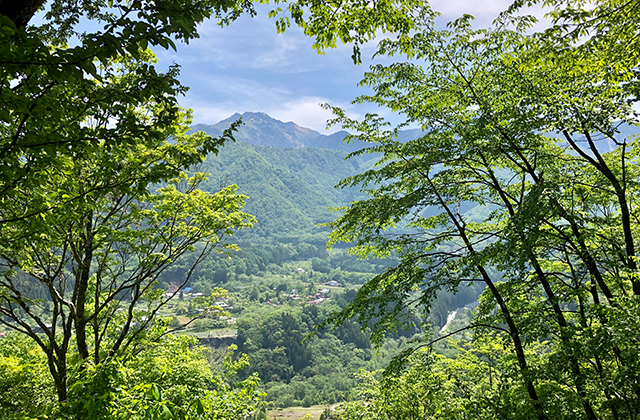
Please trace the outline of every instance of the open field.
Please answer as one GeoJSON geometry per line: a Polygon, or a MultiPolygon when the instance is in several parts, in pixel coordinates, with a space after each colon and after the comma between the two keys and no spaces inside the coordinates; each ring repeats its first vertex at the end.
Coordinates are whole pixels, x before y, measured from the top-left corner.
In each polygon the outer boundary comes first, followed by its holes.
{"type": "Polygon", "coordinates": [[[317,405],[306,408],[304,407],[290,407],[285,409],[281,409],[271,410],[267,412],[267,416],[268,420],[298,420],[302,418],[307,414],[311,416],[308,420],[318,420],[320,416],[325,409],[326,406],[322,405],[317,405]]]}

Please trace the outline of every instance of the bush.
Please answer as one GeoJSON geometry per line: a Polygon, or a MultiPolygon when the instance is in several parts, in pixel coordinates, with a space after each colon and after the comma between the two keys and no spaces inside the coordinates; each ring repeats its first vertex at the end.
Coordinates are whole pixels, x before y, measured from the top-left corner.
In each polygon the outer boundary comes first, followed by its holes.
{"type": "Polygon", "coordinates": [[[194,331],[205,331],[219,328],[223,328],[227,326],[227,322],[219,318],[205,318],[194,321],[194,331]]]}

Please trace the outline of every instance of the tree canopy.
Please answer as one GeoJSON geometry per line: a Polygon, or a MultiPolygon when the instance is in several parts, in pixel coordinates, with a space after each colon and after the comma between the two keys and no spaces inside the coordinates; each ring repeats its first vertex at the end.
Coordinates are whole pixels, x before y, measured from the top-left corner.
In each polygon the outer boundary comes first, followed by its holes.
{"type": "MultiPolygon", "coordinates": [[[[186,89],[178,82],[178,67],[174,65],[165,73],[157,69],[149,48],[176,48],[176,41],[188,42],[198,36],[197,25],[207,18],[214,17],[222,24],[229,24],[243,13],[255,13],[251,1],[231,2],[214,0],[164,1],[34,1],[18,3],[4,0],[0,5],[1,26],[0,118],[2,122],[1,145],[0,199],[17,206],[1,206],[0,221],[2,225],[43,213],[54,207],[81,198],[63,192],[60,196],[37,194],[43,181],[57,175],[64,177],[68,161],[91,155],[98,143],[107,146],[142,143],[168,135],[167,128],[185,122],[178,110],[177,98],[186,89]],[[30,23],[37,10],[42,10],[42,22],[30,23]]],[[[413,4],[393,1],[373,2],[352,2],[341,4],[302,1],[289,3],[286,10],[273,9],[279,31],[290,25],[290,17],[313,38],[317,49],[333,47],[338,39],[353,43],[356,56],[358,45],[372,37],[377,29],[406,32],[412,27],[411,16],[404,12],[413,4]]],[[[192,164],[219,147],[222,142],[210,140],[202,144],[200,157],[194,154],[192,164]]]]}
{"type": "MultiPolygon", "coordinates": [[[[97,392],[116,363],[127,364],[151,347],[170,342],[164,320],[157,313],[177,291],[167,297],[157,286],[158,277],[180,256],[192,252],[195,256],[186,272],[171,282],[181,288],[189,279],[195,266],[213,250],[225,247],[227,237],[239,228],[249,227],[254,219],[241,211],[245,199],[230,186],[208,194],[197,189],[207,175],[189,172],[233,137],[235,123],[217,139],[201,133],[185,135],[191,122],[189,111],[180,109],[177,98],[187,89],[178,81],[179,67],[173,64],[167,71],[159,71],[152,49],[173,48],[198,36],[197,27],[204,19],[213,18],[225,26],[244,13],[255,14],[252,2],[217,0],[106,1],[34,0],[19,2],[1,0],[0,5],[0,238],[0,322],[14,331],[28,336],[45,356],[47,369],[53,381],[60,411],[82,419],[92,415],[84,397],[95,394],[106,404],[117,402],[112,393],[83,394],[85,388],[97,392]]],[[[301,1],[286,3],[286,10],[274,9],[278,30],[285,30],[291,20],[304,28],[319,50],[334,46],[337,40],[353,43],[356,62],[359,45],[373,36],[377,29],[408,32],[413,23],[407,11],[414,4],[394,1],[333,3],[301,1]]],[[[215,309],[206,300],[200,309],[215,309]]],[[[157,402],[160,397],[152,390],[150,396],[157,402]]]]}
{"type": "MultiPolygon", "coordinates": [[[[380,340],[388,330],[402,326],[406,309],[428,313],[439,290],[455,291],[478,282],[486,288],[468,329],[477,342],[489,336],[508,347],[511,361],[499,372],[510,380],[501,382],[484,404],[494,404],[497,411],[484,412],[479,418],[636,418],[640,411],[637,342],[640,333],[637,314],[640,295],[637,261],[638,232],[637,67],[637,2],[597,1],[591,9],[578,2],[543,2],[551,8],[552,27],[538,34],[530,30],[534,17],[520,14],[522,1],[500,16],[489,29],[473,29],[472,16],[464,16],[439,30],[436,13],[426,9],[417,21],[420,28],[410,35],[380,41],[378,54],[403,58],[392,64],[373,66],[361,82],[374,90],[354,102],[371,102],[405,116],[405,122],[395,129],[375,114],[359,122],[335,107],[336,121],[372,146],[353,154],[383,153],[377,167],[342,181],[342,186],[360,186],[371,198],[353,202],[333,224],[333,241],[354,242],[353,252],[362,257],[397,255],[400,263],[361,287],[354,302],[333,318],[336,323],[356,316],[363,324],[374,323],[374,338],[380,340]],[[408,125],[421,126],[423,135],[411,141],[398,141],[397,130],[408,125]]],[[[445,338],[432,336],[425,344],[445,338]]],[[[428,418],[450,418],[444,413],[428,418]]]]}

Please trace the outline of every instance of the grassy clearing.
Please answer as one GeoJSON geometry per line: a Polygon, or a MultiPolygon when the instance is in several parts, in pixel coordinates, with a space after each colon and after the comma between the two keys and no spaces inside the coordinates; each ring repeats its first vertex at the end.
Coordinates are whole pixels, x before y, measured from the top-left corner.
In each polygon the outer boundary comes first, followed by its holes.
{"type": "Polygon", "coordinates": [[[318,420],[320,416],[325,409],[325,405],[317,405],[306,408],[304,407],[290,407],[285,409],[281,409],[271,410],[267,412],[267,416],[268,420],[298,420],[302,419],[306,415],[311,415],[310,420],[318,420]]]}
{"type": "Polygon", "coordinates": [[[197,332],[192,330],[185,330],[180,333],[200,338],[224,337],[234,337],[234,338],[238,336],[238,331],[234,329],[235,330],[227,329],[222,330],[210,330],[197,332]]]}

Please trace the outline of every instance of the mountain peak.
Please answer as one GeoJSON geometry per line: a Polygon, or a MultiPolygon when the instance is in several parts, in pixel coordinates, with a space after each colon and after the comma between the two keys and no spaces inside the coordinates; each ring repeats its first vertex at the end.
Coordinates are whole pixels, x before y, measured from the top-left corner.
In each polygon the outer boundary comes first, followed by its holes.
{"type": "Polygon", "coordinates": [[[351,152],[363,148],[364,144],[357,141],[347,144],[342,142],[347,134],[344,130],[330,135],[323,135],[309,128],[302,127],[292,122],[284,122],[274,118],[263,112],[245,112],[242,114],[236,113],[214,125],[198,124],[192,127],[192,131],[203,131],[213,136],[220,136],[230,125],[241,117],[243,124],[234,135],[235,140],[257,145],[294,148],[311,147],[347,151],[351,152]]]}
{"type": "Polygon", "coordinates": [[[236,113],[214,125],[205,125],[199,124],[193,127],[194,130],[201,130],[206,132],[211,135],[219,135],[233,123],[241,117],[243,124],[234,135],[236,140],[258,145],[287,147],[294,148],[313,146],[313,141],[323,135],[307,128],[301,127],[292,122],[283,122],[274,118],[263,112],[246,112],[242,114],[236,113]]]}

